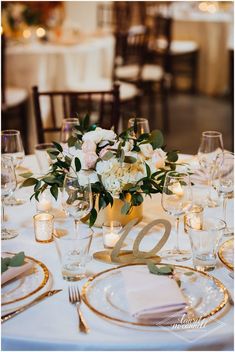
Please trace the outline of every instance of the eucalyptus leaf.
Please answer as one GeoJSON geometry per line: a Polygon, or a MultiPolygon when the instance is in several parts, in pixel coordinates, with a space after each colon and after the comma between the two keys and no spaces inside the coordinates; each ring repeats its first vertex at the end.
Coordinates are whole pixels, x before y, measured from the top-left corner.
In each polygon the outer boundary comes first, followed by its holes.
{"type": "Polygon", "coordinates": [[[56,201],[58,198],[58,185],[55,184],[54,183],[50,189],[51,194],[52,194],[56,201]]]}
{"type": "Polygon", "coordinates": [[[24,264],[25,255],[24,252],[20,252],[18,253],[12,257],[10,259],[9,266],[12,267],[16,267],[20,266],[24,264]]]}
{"type": "Polygon", "coordinates": [[[63,150],[62,146],[58,143],[54,141],[52,142],[56,148],[57,149],[61,152],[63,152],[63,150]]]}
{"type": "Polygon", "coordinates": [[[148,266],[150,273],[157,275],[169,275],[173,274],[174,269],[173,266],[169,265],[161,266],[156,266],[153,262],[149,262],[148,265],[148,266]]]}
{"type": "Polygon", "coordinates": [[[125,156],[124,158],[124,162],[127,163],[128,163],[132,164],[136,162],[138,160],[134,157],[130,156],[125,156]]]}
{"type": "Polygon", "coordinates": [[[126,202],[122,207],[121,209],[121,213],[125,215],[128,214],[129,210],[130,212],[131,204],[126,202]]]}
{"type": "Polygon", "coordinates": [[[75,158],[75,162],[76,172],[79,172],[81,169],[81,164],[80,160],[76,157],[75,158]]]}
{"type": "Polygon", "coordinates": [[[150,144],[152,145],[153,149],[161,148],[163,146],[164,140],[162,132],[159,130],[153,130],[150,135],[149,140],[150,144]]]}
{"type": "Polygon", "coordinates": [[[19,174],[20,177],[26,178],[30,178],[33,174],[32,172],[27,172],[25,173],[19,174]]]}
{"type": "Polygon", "coordinates": [[[27,179],[21,184],[20,188],[24,187],[28,187],[34,185],[38,182],[38,180],[34,178],[29,178],[27,179]]]}
{"type": "Polygon", "coordinates": [[[102,158],[102,160],[106,161],[112,158],[114,154],[110,151],[107,151],[102,158]]]}
{"type": "Polygon", "coordinates": [[[185,272],[184,275],[189,276],[195,275],[194,274],[194,272],[185,272]]]}

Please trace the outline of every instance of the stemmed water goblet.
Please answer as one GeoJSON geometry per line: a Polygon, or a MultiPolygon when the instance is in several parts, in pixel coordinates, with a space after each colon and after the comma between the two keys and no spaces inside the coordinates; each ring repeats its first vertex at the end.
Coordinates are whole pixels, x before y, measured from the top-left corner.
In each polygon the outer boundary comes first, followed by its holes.
{"type": "Polygon", "coordinates": [[[79,221],[83,218],[87,216],[90,212],[92,208],[92,198],[91,185],[89,181],[89,177],[86,178],[85,184],[80,182],[78,175],[74,172],[69,172],[65,177],[63,187],[62,200],[62,204],[64,209],[68,214],[74,218],[75,226],[75,232],[78,237],[79,235],[79,221]]]}
{"type": "Polygon", "coordinates": [[[128,128],[134,127],[134,130],[132,134],[137,138],[142,134],[145,133],[149,133],[150,131],[149,123],[147,119],[143,118],[130,118],[128,121],[128,128]]]}
{"type": "Polygon", "coordinates": [[[184,261],[190,259],[191,255],[189,251],[181,249],[179,245],[179,218],[191,209],[193,202],[192,192],[191,185],[190,177],[188,173],[178,173],[174,171],[169,171],[166,176],[163,188],[162,196],[161,200],[163,209],[170,215],[174,216],[176,220],[175,222],[176,226],[175,232],[176,236],[174,248],[170,250],[168,250],[161,252],[161,256],[167,257],[169,259],[179,261],[184,261]]]}
{"type": "MultiPolygon", "coordinates": [[[[15,169],[23,162],[25,155],[25,154],[21,137],[20,131],[16,130],[3,130],[1,133],[1,151],[2,155],[10,156],[12,159],[15,169]]],[[[10,205],[20,205],[24,203],[25,203],[25,199],[16,199],[13,194],[12,196],[6,199],[5,204],[10,205]]]]}
{"type": "Polygon", "coordinates": [[[5,217],[4,216],[4,207],[6,198],[10,196],[14,191],[16,187],[17,181],[16,183],[16,178],[15,171],[12,158],[9,156],[5,156],[3,155],[1,159],[1,185],[2,215],[1,219],[2,223],[1,234],[1,239],[4,240],[10,239],[15,237],[19,234],[18,233],[17,231],[13,229],[9,229],[4,226],[5,217]]]}
{"type": "Polygon", "coordinates": [[[79,125],[79,119],[77,118],[67,118],[63,120],[62,123],[60,134],[60,141],[64,149],[68,148],[67,143],[70,137],[73,136],[74,136],[75,130],[76,132],[75,126],[79,125]]]}
{"type": "Polygon", "coordinates": [[[222,153],[218,155],[219,164],[221,165],[219,169],[217,177],[214,183],[214,187],[215,187],[219,195],[222,199],[223,203],[223,219],[226,225],[225,231],[224,232],[224,236],[234,235],[233,234],[233,229],[228,227],[227,220],[227,203],[228,199],[233,197],[234,187],[234,154],[226,151],[227,152],[222,153]]]}
{"type": "Polygon", "coordinates": [[[215,131],[203,131],[201,138],[201,142],[198,151],[198,157],[199,163],[202,169],[205,173],[207,177],[209,189],[206,206],[210,207],[214,207],[218,206],[216,200],[212,199],[211,190],[212,190],[213,182],[214,178],[220,167],[222,162],[222,158],[218,158],[218,155],[223,152],[223,144],[222,133],[215,131]]]}

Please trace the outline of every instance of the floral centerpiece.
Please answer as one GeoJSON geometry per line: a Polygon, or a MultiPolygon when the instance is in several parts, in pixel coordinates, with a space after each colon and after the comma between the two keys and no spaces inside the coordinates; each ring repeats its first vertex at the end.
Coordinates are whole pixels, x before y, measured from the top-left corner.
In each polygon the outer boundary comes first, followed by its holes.
{"type": "Polygon", "coordinates": [[[64,150],[58,142],[53,142],[54,147],[47,150],[52,162],[51,166],[46,175],[36,179],[33,175],[28,173],[23,175],[26,179],[21,186],[34,186],[34,192],[32,196],[38,200],[40,195],[45,189],[49,188],[52,195],[57,199],[59,190],[62,189],[65,175],[72,169],[77,175],[80,185],[86,185],[90,181],[92,190],[95,200],[89,216],[89,220],[91,227],[95,222],[99,211],[107,207],[112,207],[115,199],[122,201],[121,214],[129,214],[133,208],[142,204],[144,200],[144,196],[162,192],[165,176],[168,170],[175,170],[178,157],[177,151],[165,152],[163,136],[160,130],[155,130],[150,133],[144,133],[137,137],[135,135],[136,129],[135,125],[118,135],[112,130],[103,129],[94,124],[89,126],[89,116],[86,116],[76,128],[74,135],[68,139],[68,148],[64,150]]]}

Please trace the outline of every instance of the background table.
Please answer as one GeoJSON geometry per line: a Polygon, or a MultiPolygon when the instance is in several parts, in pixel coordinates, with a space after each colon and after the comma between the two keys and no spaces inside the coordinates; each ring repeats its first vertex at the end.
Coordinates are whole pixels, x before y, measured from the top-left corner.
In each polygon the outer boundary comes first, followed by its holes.
{"type": "MultiPolygon", "coordinates": [[[[36,85],[42,90],[67,90],[69,86],[88,81],[92,82],[97,79],[111,77],[114,51],[114,38],[109,35],[97,36],[87,35],[81,37],[80,42],[72,45],[67,45],[35,42],[26,44],[13,44],[8,46],[7,51],[7,84],[10,86],[19,87],[27,89],[30,97],[30,103],[28,116],[29,132],[29,136],[28,141],[31,152],[33,152],[36,141],[35,122],[34,111],[32,101],[32,87],[36,85]]],[[[43,113],[45,120],[47,116],[46,111],[43,113]]]]}
{"type": "MultiPolygon", "coordinates": [[[[35,212],[35,205],[33,201],[17,207],[6,207],[6,214],[16,222],[20,231],[20,235],[14,239],[2,242],[2,251],[18,252],[24,250],[27,255],[35,257],[46,264],[53,276],[54,288],[63,288],[62,292],[45,300],[7,322],[2,325],[2,350],[233,350],[233,310],[229,303],[224,311],[214,316],[215,320],[201,329],[174,331],[169,328],[156,328],[156,331],[149,331],[148,328],[138,329],[116,325],[97,316],[82,303],[82,310],[92,331],[87,335],[78,332],[76,309],[68,302],[67,282],[62,280],[59,261],[54,243],[42,244],[35,242],[33,228],[32,217],[35,212]]],[[[162,210],[160,202],[160,195],[156,195],[151,200],[147,198],[144,204],[144,217],[142,222],[130,232],[129,244],[143,225],[156,218],[169,218],[162,210]]],[[[231,293],[233,286],[233,281],[222,264],[218,261],[218,267],[211,273],[223,282],[231,293]]],[[[88,265],[88,272],[92,274],[113,267],[113,266],[93,260],[88,265]]],[[[92,252],[103,249],[101,230],[96,228],[91,250],[92,252]]],[[[27,156],[23,165],[36,170],[35,156],[27,156]]],[[[181,241],[189,248],[188,236],[181,232],[181,241]]],[[[221,208],[207,210],[215,216],[221,216],[221,208]]],[[[233,202],[229,199],[229,217],[233,216],[233,202]]],[[[147,245],[152,249],[151,237],[148,237],[147,245]]],[[[85,279],[78,283],[80,287],[85,283],[85,279]]],[[[182,263],[191,267],[191,261],[182,263]]],[[[172,243],[166,243],[166,248],[170,248],[172,243]]],[[[23,191],[30,195],[30,188],[23,191]]]]}

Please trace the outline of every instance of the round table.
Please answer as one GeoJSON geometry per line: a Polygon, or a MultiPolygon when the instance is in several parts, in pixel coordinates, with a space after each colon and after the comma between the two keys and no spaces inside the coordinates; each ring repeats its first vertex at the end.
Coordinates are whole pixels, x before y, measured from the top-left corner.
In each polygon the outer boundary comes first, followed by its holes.
{"type": "MultiPolygon", "coordinates": [[[[34,200],[18,207],[6,207],[6,214],[17,223],[20,235],[14,239],[2,242],[2,251],[18,252],[24,250],[25,254],[33,257],[43,262],[53,275],[53,288],[64,290],[52,297],[48,298],[10,320],[2,325],[2,350],[9,350],[229,350],[233,348],[233,308],[229,303],[221,313],[214,316],[214,320],[202,329],[197,329],[174,331],[170,329],[158,328],[154,331],[148,331],[148,328],[137,329],[114,324],[97,316],[83,304],[81,308],[90,328],[90,334],[84,334],[78,331],[76,309],[69,303],[67,289],[68,283],[62,280],[59,261],[54,243],[43,244],[35,242],[32,217],[36,211],[34,200]]],[[[152,220],[158,218],[165,218],[171,220],[168,215],[163,212],[160,201],[160,195],[156,194],[151,199],[147,198],[144,203],[144,219],[131,231],[130,240],[134,238],[141,228],[152,220]]],[[[218,278],[232,293],[233,285],[233,280],[228,274],[227,269],[218,261],[217,268],[211,274],[218,278]]],[[[115,266],[92,260],[88,265],[87,269],[90,275],[115,266]]],[[[95,229],[95,234],[92,244],[91,253],[103,249],[101,229],[95,229]]],[[[24,166],[36,171],[37,169],[36,161],[34,156],[27,156],[24,162],[24,166]]],[[[190,248],[188,236],[184,234],[181,227],[180,239],[182,243],[190,248]]],[[[207,210],[215,216],[221,216],[221,208],[207,210]]],[[[229,199],[229,218],[233,217],[233,201],[229,199]]],[[[145,242],[152,249],[151,237],[145,242]]],[[[80,288],[87,281],[85,279],[79,282],[80,288]]],[[[30,195],[31,190],[27,188],[22,191],[30,195]]],[[[182,265],[192,266],[191,260],[182,265]]],[[[171,247],[170,240],[166,247],[171,247]]]]}

